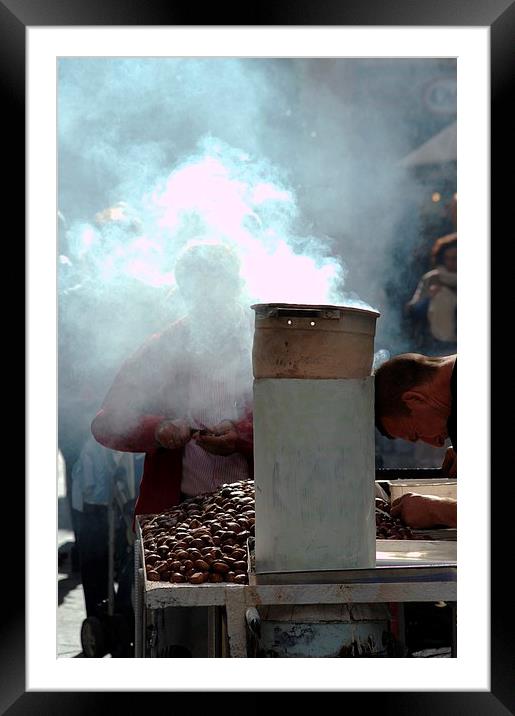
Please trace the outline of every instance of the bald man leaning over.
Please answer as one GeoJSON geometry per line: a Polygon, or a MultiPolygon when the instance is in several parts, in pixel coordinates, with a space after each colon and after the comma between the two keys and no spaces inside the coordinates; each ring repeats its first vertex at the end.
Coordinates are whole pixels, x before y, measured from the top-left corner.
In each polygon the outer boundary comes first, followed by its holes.
{"type": "MultiPolygon", "coordinates": [[[[413,442],[420,441],[442,448],[448,437],[452,445],[447,450],[442,468],[446,476],[453,478],[457,477],[456,397],[457,355],[436,357],[413,353],[406,353],[395,357],[382,364],[375,373],[375,414],[376,426],[381,433],[391,439],[399,438],[413,442]]],[[[420,529],[437,526],[456,527],[456,500],[408,493],[392,503],[391,514],[412,527],[420,529]]]]}

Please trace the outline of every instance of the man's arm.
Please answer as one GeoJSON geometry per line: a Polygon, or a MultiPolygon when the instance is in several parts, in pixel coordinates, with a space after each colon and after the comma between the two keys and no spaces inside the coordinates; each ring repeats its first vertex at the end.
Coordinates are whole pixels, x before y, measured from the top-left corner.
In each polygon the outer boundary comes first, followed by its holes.
{"type": "Polygon", "coordinates": [[[413,528],[423,529],[435,527],[444,527],[455,528],[457,524],[457,501],[451,498],[428,495],[422,495],[411,493],[406,493],[392,502],[390,513],[392,517],[398,518],[407,525],[413,528]]]}
{"type": "Polygon", "coordinates": [[[156,430],[165,418],[160,404],[159,387],[163,379],[163,362],[160,358],[159,342],[160,336],[155,335],[131,358],[125,362],[115,379],[98,413],[92,422],[91,429],[96,440],[103,445],[114,450],[137,452],[151,452],[159,447],[156,437],[156,430]]]}
{"type": "Polygon", "coordinates": [[[243,418],[238,421],[223,421],[217,425],[211,428],[211,434],[206,435],[196,434],[194,438],[200,446],[208,452],[219,455],[228,455],[236,453],[240,453],[247,457],[251,457],[253,452],[253,425],[252,412],[248,409],[243,418]]]}
{"type": "Polygon", "coordinates": [[[252,411],[249,407],[241,420],[235,422],[235,426],[238,434],[236,445],[236,451],[248,456],[253,454],[253,415],[252,411]]]}
{"type": "Polygon", "coordinates": [[[442,471],[446,477],[451,478],[457,478],[457,455],[452,446],[447,448],[442,465],[442,471]]]}

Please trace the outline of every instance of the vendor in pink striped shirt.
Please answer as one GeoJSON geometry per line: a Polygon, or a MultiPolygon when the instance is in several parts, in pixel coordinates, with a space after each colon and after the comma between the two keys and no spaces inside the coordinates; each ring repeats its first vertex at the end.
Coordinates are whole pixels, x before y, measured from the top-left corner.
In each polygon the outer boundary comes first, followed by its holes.
{"type": "Polygon", "coordinates": [[[161,333],[154,335],[123,365],[92,424],[92,432],[98,442],[114,450],[146,452],[145,465],[135,512],[140,515],[161,512],[187,497],[215,490],[222,484],[252,477],[253,456],[251,347],[252,343],[251,319],[239,301],[243,284],[239,274],[239,259],[233,250],[224,244],[211,241],[193,241],[180,253],[175,270],[177,284],[188,307],[188,316],[171,325],[161,333]]]}

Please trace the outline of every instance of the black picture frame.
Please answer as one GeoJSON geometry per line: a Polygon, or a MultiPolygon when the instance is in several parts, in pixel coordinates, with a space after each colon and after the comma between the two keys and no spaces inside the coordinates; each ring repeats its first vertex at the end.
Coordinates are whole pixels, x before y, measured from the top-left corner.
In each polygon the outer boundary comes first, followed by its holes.
{"type": "MultiPolygon", "coordinates": [[[[210,25],[473,26],[489,27],[491,40],[491,118],[492,138],[491,187],[495,202],[491,225],[492,233],[500,233],[510,201],[507,194],[511,183],[502,180],[509,161],[508,123],[513,115],[508,111],[515,54],[515,4],[507,0],[434,0],[399,0],[387,3],[376,0],[325,0],[297,2],[270,0],[238,7],[217,5],[189,6],[165,0],[149,0],[138,2],[126,0],[0,0],[0,69],[3,116],[4,158],[9,168],[6,198],[9,214],[16,219],[11,243],[17,262],[26,263],[20,216],[25,216],[25,49],[27,27],[46,26],[155,25],[210,25]]],[[[495,481],[492,485],[491,684],[491,692],[346,692],[342,694],[344,709],[351,705],[349,699],[359,699],[359,706],[375,708],[384,713],[437,716],[441,714],[482,714],[503,715],[515,712],[515,684],[513,664],[513,643],[510,639],[509,621],[512,599],[503,579],[501,524],[510,524],[508,503],[495,481]]],[[[25,609],[22,586],[17,578],[16,593],[0,614],[0,712],[14,716],[96,713],[125,709],[119,692],[83,692],[79,698],[72,692],[25,692],[25,609]]],[[[9,503],[15,506],[18,525],[25,502],[24,485],[18,463],[16,478],[9,478],[9,503]]],[[[4,575],[20,574],[21,532],[17,551],[6,549],[4,575]]],[[[143,712],[148,706],[149,693],[131,693],[128,713],[143,712]]],[[[12,336],[23,322],[12,318],[4,315],[12,336]]],[[[261,702],[259,693],[248,705],[252,709],[261,702]]],[[[14,381],[14,366],[22,373],[22,359],[10,369],[14,381]]],[[[17,295],[16,301],[24,307],[23,296],[17,295]]],[[[25,385],[24,375],[18,378],[18,385],[25,385]]],[[[496,292],[492,290],[492,308],[496,292]]],[[[18,426],[12,434],[21,434],[18,426]]]]}

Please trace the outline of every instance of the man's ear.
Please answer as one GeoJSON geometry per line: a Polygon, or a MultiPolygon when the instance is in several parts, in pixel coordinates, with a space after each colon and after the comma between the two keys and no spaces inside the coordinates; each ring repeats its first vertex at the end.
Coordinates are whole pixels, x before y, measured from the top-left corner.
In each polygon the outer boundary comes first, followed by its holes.
{"type": "Polygon", "coordinates": [[[402,395],[402,400],[405,404],[408,409],[412,412],[417,410],[424,406],[427,402],[423,394],[415,390],[407,390],[402,395]]]}

